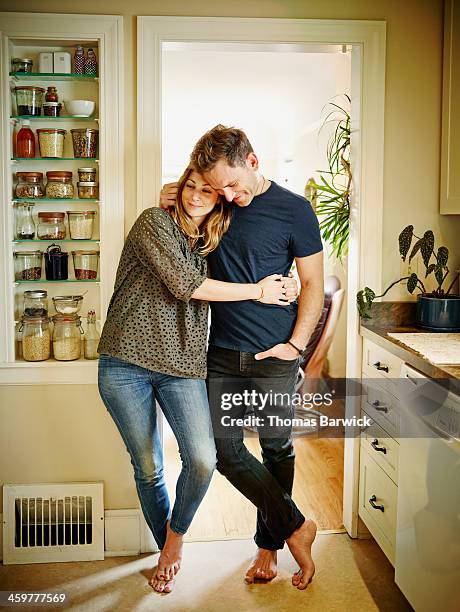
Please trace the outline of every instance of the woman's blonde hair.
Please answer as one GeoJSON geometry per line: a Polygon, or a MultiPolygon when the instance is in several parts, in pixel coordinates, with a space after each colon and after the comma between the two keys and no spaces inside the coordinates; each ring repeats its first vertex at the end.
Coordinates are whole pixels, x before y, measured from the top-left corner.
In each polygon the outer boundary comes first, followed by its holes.
{"type": "Polygon", "coordinates": [[[216,249],[223,235],[228,229],[231,218],[231,207],[225,202],[223,198],[219,195],[214,209],[209,213],[203,223],[199,228],[194,224],[192,219],[187,213],[183,205],[182,196],[183,190],[190,175],[195,169],[189,165],[180,178],[178,182],[178,188],[176,205],[171,214],[174,220],[184,234],[189,238],[190,244],[192,249],[196,247],[200,239],[203,240],[198,249],[201,255],[205,256],[216,249]]]}

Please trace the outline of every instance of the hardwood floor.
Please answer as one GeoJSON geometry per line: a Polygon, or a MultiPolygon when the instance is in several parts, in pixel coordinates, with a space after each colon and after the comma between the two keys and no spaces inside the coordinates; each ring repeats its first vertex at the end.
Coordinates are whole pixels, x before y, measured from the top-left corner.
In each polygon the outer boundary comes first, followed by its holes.
{"type": "MultiPolygon", "coordinates": [[[[300,510],[307,516],[315,520],[320,530],[336,530],[342,528],[343,462],[343,437],[327,438],[314,436],[297,437],[294,442],[296,454],[296,468],[293,497],[300,510]]],[[[216,470],[209,489],[194,519],[186,538],[188,541],[199,540],[253,537],[255,523],[256,511],[252,504],[243,496],[220,474],[216,470]]],[[[165,424],[164,439],[165,467],[166,479],[171,498],[174,499],[174,486],[181,468],[176,441],[169,427],[165,424]]],[[[247,438],[245,442],[249,450],[260,459],[260,448],[257,438],[247,438]]]]}

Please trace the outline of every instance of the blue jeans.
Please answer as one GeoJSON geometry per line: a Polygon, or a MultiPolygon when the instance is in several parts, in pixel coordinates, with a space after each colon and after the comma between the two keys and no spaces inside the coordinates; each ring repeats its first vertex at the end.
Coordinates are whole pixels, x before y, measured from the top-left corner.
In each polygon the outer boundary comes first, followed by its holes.
{"type": "Polygon", "coordinates": [[[166,525],[169,517],[171,529],[180,534],[185,534],[208,488],[216,462],[216,454],[206,389],[205,380],[176,377],[152,371],[116,358],[101,355],[99,363],[99,390],[103,401],[118,428],[130,455],[137,489],[144,516],[160,549],[164,547],[166,536],[166,525]],[[163,456],[157,423],[156,400],[158,402],[177,440],[182,463],[182,469],[176,485],[176,497],[172,513],[163,474],[163,456]]]}

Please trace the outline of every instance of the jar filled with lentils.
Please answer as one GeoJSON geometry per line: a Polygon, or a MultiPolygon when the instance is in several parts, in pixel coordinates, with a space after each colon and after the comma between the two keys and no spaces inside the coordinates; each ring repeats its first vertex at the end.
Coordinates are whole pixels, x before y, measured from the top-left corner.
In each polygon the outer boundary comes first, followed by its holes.
{"type": "Polygon", "coordinates": [[[22,334],[22,354],[25,361],[41,361],[49,359],[51,351],[51,336],[49,326],[50,319],[46,316],[23,316],[19,330],[22,334]]]}
{"type": "Polygon", "coordinates": [[[15,265],[15,280],[36,281],[41,279],[42,265],[42,259],[43,255],[41,251],[37,250],[32,250],[28,251],[17,251],[13,253],[15,265]]]}
{"type": "Polygon", "coordinates": [[[83,168],[78,168],[79,183],[80,182],[95,182],[96,178],[96,168],[90,167],[81,167],[83,168]]]}
{"type": "Polygon", "coordinates": [[[18,182],[15,188],[15,197],[23,199],[26,198],[41,198],[45,196],[45,188],[43,182],[43,172],[17,172],[16,175],[18,182]]]}
{"type": "Polygon", "coordinates": [[[39,212],[38,215],[37,238],[44,240],[64,240],[66,237],[66,230],[64,221],[65,217],[65,212],[39,212]]]}
{"type": "Polygon", "coordinates": [[[91,128],[84,128],[80,129],[71,129],[74,155],[75,158],[95,158],[97,153],[99,130],[91,128]]]}
{"type": "Polygon", "coordinates": [[[57,314],[51,318],[54,324],[53,337],[53,353],[56,360],[68,361],[72,360],[79,359],[81,355],[81,339],[83,332],[81,325],[81,318],[76,314],[69,315],[57,314]]]}
{"type": "Polygon", "coordinates": [[[71,171],[48,171],[46,174],[47,178],[46,193],[46,197],[50,199],[55,199],[74,198],[74,187],[72,181],[72,177],[73,175],[71,171]]]}

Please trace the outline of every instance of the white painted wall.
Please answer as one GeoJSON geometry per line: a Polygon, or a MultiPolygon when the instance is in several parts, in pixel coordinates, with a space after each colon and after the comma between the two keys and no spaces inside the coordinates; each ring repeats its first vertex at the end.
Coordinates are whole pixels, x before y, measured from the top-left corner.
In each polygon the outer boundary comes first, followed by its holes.
{"type": "MultiPolygon", "coordinates": [[[[180,50],[163,50],[163,121],[162,125],[163,153],[163,181],[167,182],[177,179],[187,164],[189,155],[197,139],[206,131],[218,123],[240,127],[246,132],[259,158],[263,174],[302,196],[309,176],[318,177],[318,171],[327,168],[326,147],[332,124],[320,129],[328,110],[324,107],[332,100],[341,105],[345,102],[342,94],[350,92],[350,54],[337,52],[284,52],[247,50],[222,50],[222,46],[210,44],[208,50],[203,50],[204,45],[188,43],[180,50]]],[[[346,313],[344,309],[330,354],[330,371],[333,376],[344,376],[345,369],[346,313]]],[[[324,274],[337,274],[346,283],[345,271],[341,265],[327,259],[324,274]]]]}

